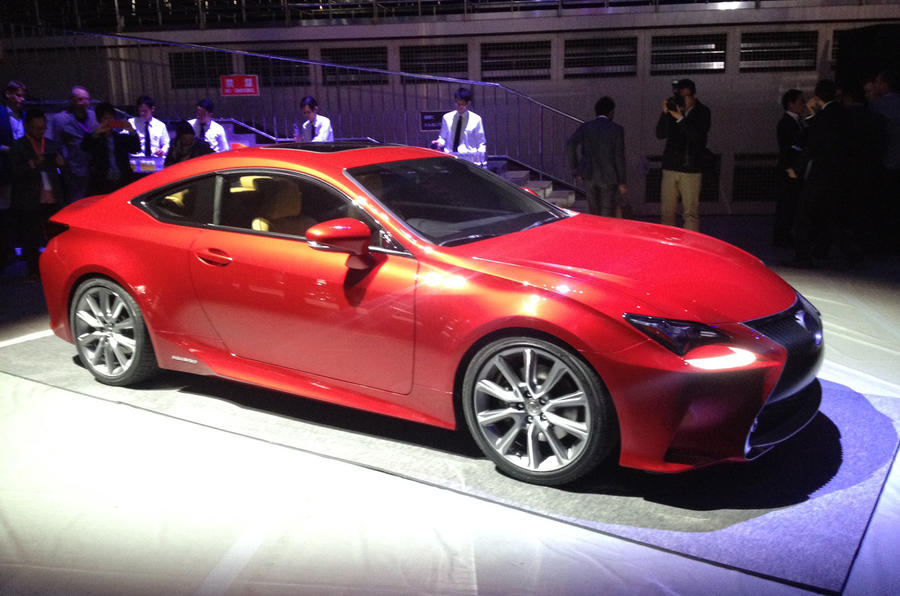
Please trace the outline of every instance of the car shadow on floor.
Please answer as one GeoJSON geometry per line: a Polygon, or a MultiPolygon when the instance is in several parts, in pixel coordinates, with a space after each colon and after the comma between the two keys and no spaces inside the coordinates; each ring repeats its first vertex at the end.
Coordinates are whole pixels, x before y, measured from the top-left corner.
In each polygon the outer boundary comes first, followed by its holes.
{"type": "Polygon", "coordinates": [[[230,402],[241,407],[321,426],[425,447],[465,457],[481,458],[482,453],[466,431],[454,431],[338,405],[218,378],[166,371],[161,376],[140,386],[157,389],[165,385],[184,393],[194,394],[230,402]]]}
{"type": "MultiPolygon", "coordinates": [[[[636,497],[645,502],[694,511],[735,510],[767,510],[794,505],[808,500],[816,493],[827,493],[843,469],[843,478],[834,490],[858,483],[870,475],[896,450],[897,436],[890,419],[871,407],[862,395],[855,394],[868,408],[855,402],[845,407],[858,419],[849,430],[855,434],[867,434],[869,452],[848,463],[840,429],[848,430],[845,420],[839,425],[822,411],[798,434],[752,462],[720,464],[678,474],[660,474],[625,468],[609,462],[575,483],[555,489],[563,493],[616,497],[636,497]]],[[[465,429],[452,431],[216,378],[167,371],[136,389],[166,390],[229,402],[239,407],[315,425],[421,447],[428,450],[481,461],[485,458],[465,429]]],[[[489,473],[500,475],[499,471],[491,469],[489,473]]],[[[404,474],[402,469],[388,472],[404,474]]]]}
{"type": "Polygon", "coordinates": [[[832,420],[820,412],[801,432],[752,462],[740,463],[724,463],[674,474],[658,474],[620,467],[606,466],[567,489],[576,492],[640,497],[647,501],[684,509],[703,511],[723,509],[770,509],[794,505],[807,500],[836,476],[843,463],[843,455],[839,430],[832,420]]]}

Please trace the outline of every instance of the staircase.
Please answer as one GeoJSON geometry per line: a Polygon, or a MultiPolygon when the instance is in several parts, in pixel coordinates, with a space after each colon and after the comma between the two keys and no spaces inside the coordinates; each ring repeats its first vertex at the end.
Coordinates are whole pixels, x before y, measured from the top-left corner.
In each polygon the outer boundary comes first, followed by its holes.
{"type": "Polygon", "coordinates": [[[510,161],[505,158],[496,157],[488,159],[488,169],[517,185],[531,191],[539,197],[558,206],[583,211],[587,210],[583,200],[579,202],[576,191],[569,188],[556,188],[552,180],[542,179],[530,170],[520,169],[510,169],[510,161]]]}
{"type": "Polygon", "coordinates": [[[236,133],[233,122],[223,121],[221,123],[225,131],[229,144],[239,143],[245,146],[254,146],[260,144],[256,134],[250,133],[236,133]]]}

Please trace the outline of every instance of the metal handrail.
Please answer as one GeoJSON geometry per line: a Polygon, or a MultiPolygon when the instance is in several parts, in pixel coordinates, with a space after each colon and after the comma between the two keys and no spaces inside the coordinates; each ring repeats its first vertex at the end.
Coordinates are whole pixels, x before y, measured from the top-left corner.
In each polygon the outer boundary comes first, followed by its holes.
{"type": "MultiPolygon", "coordinates": [[[[180,42],[173,42],[120,34],[101,34],[78,32],[68,32],[80,35],[99,36],[141,44],[159,44],[196,50],[227,53],[235,55],[257,57],[272,60],[316,66],[321,66],[377,74],[459,85],[495,89],[513,98],[526,102],[539,111],[540,119],[537,164],[530,164],[519,156],[512,155],[533,170],[541,178],[561,178],[561,171],[553,172],[548,169],[545,163],[543,130],[545,114],[553,114],[566,120],[576,127],[584,122],[580,118],[537,100],[526,94],[499,83],[433,75],[413,73],[368,67],[344,65],[307,59],[273,55],[249,51],[180,42]]],[[[280,138],[238,120],[233,120],[241,125],[275,142],[280,138]]]]}

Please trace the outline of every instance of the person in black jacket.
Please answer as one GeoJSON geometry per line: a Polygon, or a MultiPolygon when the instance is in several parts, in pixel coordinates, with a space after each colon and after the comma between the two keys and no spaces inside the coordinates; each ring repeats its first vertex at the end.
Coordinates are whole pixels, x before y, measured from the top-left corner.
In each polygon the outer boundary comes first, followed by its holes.
{"type": "Polygon", "coordinates": [[[176,136],[174,142],[171,143],[163,165],[167,166],[199,156],[213,153],[213,151],[206,141],[197,137],[193,128],[189,122],[185,121],[178,121],[175,127],[176,136]]]}
{"type": "Polygon", "coordinates": [[[839,200],[846,196],[849,182],[850,117],[847,109],[836,100],[837,88],[833,80],[823,79],[816,84],[814,96],[806,103],[812,115],[807,118],[807,130],[805,151],[806,169],[794,230],[795,258],[788,265],[800,267],[813,267],[814,247],[824,257],[831,242],[837,243],[847,258],[854,262],[861,255],[838,221],[839,200]]]}
{"type": "Polygon", "coordinates": [[[134,173],[129,161],[130,154],[140,151],[140,140],[132,125],[126,120],[117,120],[115,108],[107,103],[100,103],[95,109],[98,125],[94,132],[85,136],[81,143],[82,150],[89,155],[89,172],[88,191],[91,195],[111,193],[134,180],[134,173]]]}
{"type": "Polygon", "coordinates": [[[22,255],[27,265],[27,281],[37,281],[39,253],[44,237],[42,224],[60,208],[62,195],[61,172],[66,164],[62,154],[62,145],[44,136],[48,125],[45,115],[40,109],[29,109],[24,118],[25,136],[14,141],[10,147],[9,155],[12,179],[11,212],[22,241],[22,255]]]}
{"type": "Polygon", "coordinates": [[[773,236],[775,246],[790,246],[792,242],[792,229],[805,173],[804,149],[806,133],[802,118],[806,111],[806,102],[802,90],[791,89],[782,94],[781,103],[784,111],[776,126],[776,136],[779,149],[779,155],[776,168],[778,191],[773,236]]]}
{"type": "Polygon", "coordinates": [[[664,225],[676,225],[676,209],[680,197],[685,229],[699,231],[699,201],[704,163],[707,159],[707,139],[711,123],[711,111],[696,98],[696,86],[689,78],[673,82],[673,96],[663,101],[663,110],[656,125],[656,137],[665,140],[662,162],[661,202],[661,218],[664,225]]]}

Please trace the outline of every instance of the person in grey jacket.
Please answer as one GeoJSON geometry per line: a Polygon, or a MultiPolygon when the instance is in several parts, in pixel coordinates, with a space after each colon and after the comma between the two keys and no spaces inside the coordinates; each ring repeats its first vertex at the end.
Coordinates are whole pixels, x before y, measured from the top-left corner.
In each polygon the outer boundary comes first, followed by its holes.
{"type": "Polygon", "coordinates": [[[616,102],[611,98],[605,95],[595,103],[596,118],[581,125],[569,139],[566,144],[567,161],[576,179],[584,179],[590,213],[597,215],[622,217],[627,189],[626,182],[624,143],[624,128],[613,121],[616,102]]]}
{"type": "Polygon", "coordinates": [[[94,110],[90,108],[91,96],[87,89],[77,84],[71,90],[67,109],[57,114],[48,125],[47,137],[63,147],[63,154],[68,165],[64,181],[65,193],[63,204],[69,204],[81,199],[87,194],[90,170],[90,155],[81,148],[82,139],[96,130],[98,124],[94,110]]]}

